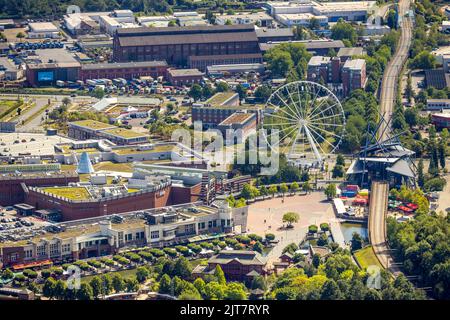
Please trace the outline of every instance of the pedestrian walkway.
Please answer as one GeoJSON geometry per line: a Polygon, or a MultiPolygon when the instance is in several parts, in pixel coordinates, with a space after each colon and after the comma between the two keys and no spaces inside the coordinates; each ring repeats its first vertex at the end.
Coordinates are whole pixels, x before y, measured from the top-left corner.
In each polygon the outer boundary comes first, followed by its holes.
{"type": "Polygon", "coordinates": [[[340,226],[340,222],[339,222],[334,221],[330,222],[330,230],[332,234],[334,242],[339,244],[340,247],[345,248],[347,247],[347,245],[345,241],[345,239],[340,226]]]}

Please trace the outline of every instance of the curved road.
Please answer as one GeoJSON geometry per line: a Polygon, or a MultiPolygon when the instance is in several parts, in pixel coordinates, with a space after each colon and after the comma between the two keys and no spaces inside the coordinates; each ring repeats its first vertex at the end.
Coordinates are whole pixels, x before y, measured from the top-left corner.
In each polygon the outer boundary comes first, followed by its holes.
{"type": "MultiPolygon", "coordinates": [[[[380,110],[386,121],[382,123],[379,137],[381,141],[388,139],[390,128],[386,127],[390,121],[393,111],[394,104],[398,93],[398,80],[404,64],[406,63],[412,36],[412,23],[411,18],[404,17],[410,7],[410,0],[399,0],[399,16],[402,17],[401,26],[401,34],[398,46],[394,55],[387,67],[383,76],[380,100],[380,110]]],[[[401,271],[393,262],[386,240],[386,218],[389,188],[387,182],[379,182],[373,181],[371,189],[371,198],[369,210],[369,236],[374,252],[382,266],[390,271],[394,276],[398,275],[401,271]]]]}
{"type": "MultiPolygon", "coordinates": [[[[399,15],[402,19],[400,28],[401,34],[397,48],[384,73],[381,86],[380,105],[381,114],[384,114],[386,122],[388,122],[392,115],[397,93],[398,93],[398,80],[403,67],[407,60],[412,37],[412,22],[410,18],[405,17],[405,14],[410,10],[410,0],[399,0],[399,15]]],[[[387,139],[390,128],[386,128],[386,125],[383,121],[380,132],[382,132],[381,141],[387,139]]]]}

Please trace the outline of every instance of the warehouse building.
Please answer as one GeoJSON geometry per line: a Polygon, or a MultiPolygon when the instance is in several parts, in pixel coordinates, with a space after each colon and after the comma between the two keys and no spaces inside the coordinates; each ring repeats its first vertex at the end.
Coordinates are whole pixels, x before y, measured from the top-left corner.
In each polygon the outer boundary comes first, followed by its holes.
{"type": "Polygon", "coordinates": [[[348,21],[365,21],[374,9],[376,5],[376,1],[361,1],[329,2],[321,2],[310,0],[304,0],[300,1],[275,1],[266,3],[272,16],[274,16],[278,21],[278,16],[282,14],[302,14],[309,13],[318,16],[326,16],[329,22],[336,22],[340,19],[348,21]]]}
{"type": "Polygon", "coordinates": [[[189,57],[194,56],[229,55],[256,53],[260,52],[258,44],[258,40],[253,25],[240,25],[230,26],[203,26],[183,27],[149,28],[144,27],[132,29],[119,29],[114,37],[114,61],[119,62],[140,61],[165,60],[169,65],[182,66],[187,66],[189,57]]]}
{"type": "Polygon", "coordinates": [[[31,55],[25,60],[26,66],[26,76],[28,84],[33,87],[44,86],[55,86],[57,80],[66,81],[75,81],[79,80],[79,73],[81,65],[66,49],[39,49],[35,51],[35,55],[31,55]]]}
{"type": "Polygon", "coordinates": [[[59,30],[53,23],[49,22],[38,22],[36,23],[30,23],[29,25],[28,38],[32,39],[47,38],[60,38],[60,35],[59,30]]]}
{"type": "Polygon", "coordinates": [[[114,63],[104,63],[84,64],[81,66],[80,79],[84,81],[90,79],[110,79],[121,78],[129,80],[145,76],[150,76],[154,78],[161,76],[166,77],[167,73],[167,63],[164,61],[144,61],[142,62],[114,63]]]}
{"type": "Polygon", "coordinates": [[[197,69],[169,69],[168,72],[168,80],[172,85],[176,86],[191,85],[196,83],[200,83],[202,81],[204,74],[197,69]]]}

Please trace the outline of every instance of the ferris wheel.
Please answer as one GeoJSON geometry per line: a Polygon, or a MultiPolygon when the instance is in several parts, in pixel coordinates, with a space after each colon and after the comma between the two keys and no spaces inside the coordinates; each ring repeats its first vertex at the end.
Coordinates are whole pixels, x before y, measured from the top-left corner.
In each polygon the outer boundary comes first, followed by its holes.
{"type": "Polygon", "coordinates": [[[286,84],[275,91],[267,101],[262,124],[267,141],[273,151],[286,154],[288,160],[291,164],[304,167],[320,166],[326,156],[335,152],[342,140],[345,128],[345,115],[341,104],[337,97],[327,88],[317,83],[308,81],[297,81],[286,84]]]}

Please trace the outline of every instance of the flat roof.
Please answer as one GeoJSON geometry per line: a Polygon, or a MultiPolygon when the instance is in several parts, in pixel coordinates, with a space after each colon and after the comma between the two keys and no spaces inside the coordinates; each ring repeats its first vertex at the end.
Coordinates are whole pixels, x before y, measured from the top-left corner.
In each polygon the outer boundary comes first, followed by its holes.
{"type": "Polygon", "coordinates": [[[100,63],[88,64],[84,64],[80,67],[84,70],[100,70],[115,69],[132,68],[155,67],[166,67],[167,65],[166,61],[158,61],[153,61],[132,62],[118,63],[100,63]]]}
{"type": "Polygon", "coordinates": [[[173,77],[193,76],[202,76],[205,74],[203,73],[197,69],[169,69],[169,74],[173,77]]]}
{"type": "Polygon", "coordinates": [[[352,60],[347,60],[344,64],[343,68],[347,68],[353,70],[361,70],[364,66],[366,63],[367,62],[363,59],[350,59],[352,60]]]}
{"type": "Polygon", "coordinates": [[[131,46],[165,45],[170,44],[203,43],[234,42],[242,42],[257,41],[255,30],[253,25],[233,25],[231,26],[198,26],[176,27],[172,27],[152,28],[144,27],[129,29],[118,29],[116,36],[118,39],[120,46],[124,47],[131,46]]]}
{"type": "Polygon", "coordinates": [[[329,62],[331,59],[331,57],[323,56],[312,56],[308,63],[308,66],[319,66],[325,63],[325,64],[329,62]]]}
{"type": "Polygon", "coordinates": [[[275,28],[277,29],[269,28],[258,28],[255,30],[258,38],[261,37],[278,37],[283,36],[292,37],[294,36],[294,32],[292,28],[275,28]]]}
{"type": "Polygon", "coordinates": [[[342,40],[321,39],[319,40],[309,40],[289,41],[285,41],[262,43],[260,44],[260,48],[262,51],[266,51],[280,44],[287,43],[300,43],[304,45],[308,51],[311,51],[319,49],[328,49],[332,48],[335,49],[339,48],[344,48],[345,46],[342,40]]]}
{"type": "Polygon", "coordinates": [[[73,54],[69,52],[63,48],[58,48],[56,49],[39,49],[35,50],[35,56],[30,56],[26,59],[27,60],[27,67],[33,69],[38,68],[53,67],[57,66],[62,67],[78,67],[81,65],[76,59],[73,54]],[[32,60],[37,58],[38,62],[32,60]]]}
{"type": "Polygon", "coordinates": [[[104,130],[102,131],[103,133],[128,139],[142,137],[146,137],[149,135],[141,133],[140,133],[127,129],[116,127],[116,128],[104,130]]]}
{"type": "Polygon", "coordinates": [[[48,188],[42,188],[41,190],[47,193],[72,200],[85,200],[90,199],[92,198],[86,187],[50,187],[48,188]]]}
{"type": "Polygon", "coordinates": [[[219,125],[225,125],[238,124],[242,124],[249,120],[250,118],[255,117],[255,114],[253,113],[238,113],[238,112],[231,115],[220,123],[219,125]]]}
{"type": "Polygon", "coordinates": [[[58,29],[53,23],[49,22],[36,22],[34,23],[29,23],[28,25],[31,31],[32,30],[34,32],[52,31],[58,31],[58,29]]]}
{"type": "Polygon", "coordinates": [[[364,51],[365,50],[361,47],[348,47],[344,48],[340,48],[337,54],[338,57],[345,56],[349,56],[362,55],[364,51]]]}
{"type": "Polygon", "coordinates": [[[216,105],[221,105],[223,104],[236,95],[237,95],[237,93],[230,91],[226,92],[221,92],[217,93],[206,101],[207,104],[216,105]]]}
{"type": "Polygon", "coordinates": [[[82,120],[80,121],[70,122],[69,125],[75,125],[80,127],[84,127],[93,130],[103,130],[113,128],[116,126],[93,120],[82,120]]]}

